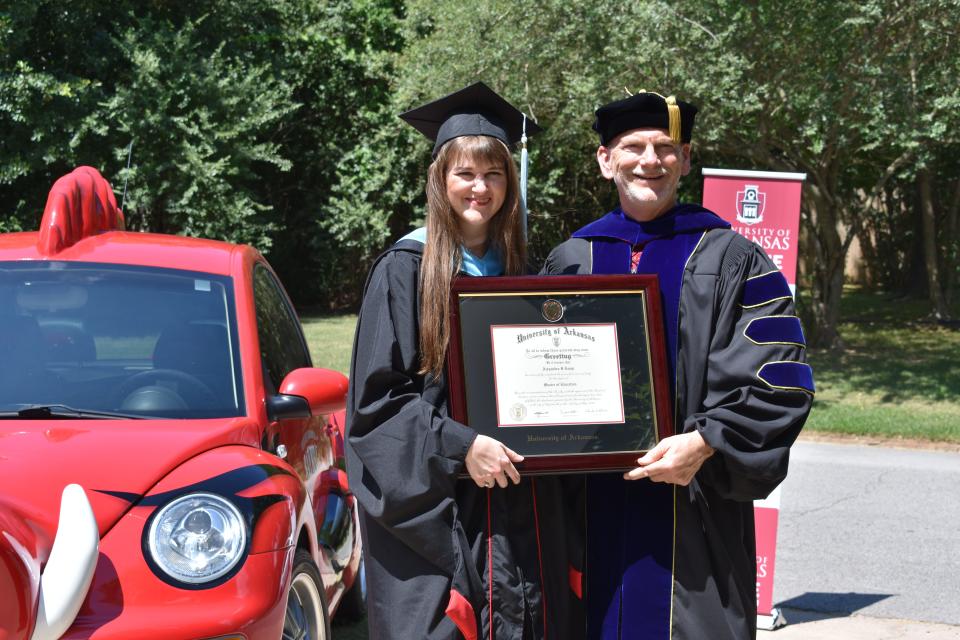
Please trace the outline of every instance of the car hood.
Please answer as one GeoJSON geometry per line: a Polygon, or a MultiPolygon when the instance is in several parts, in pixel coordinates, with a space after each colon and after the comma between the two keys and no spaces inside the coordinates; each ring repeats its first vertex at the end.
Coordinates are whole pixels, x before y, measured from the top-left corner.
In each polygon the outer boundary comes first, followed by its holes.
{"type": "Polygon", "coordinates": [[[28,523],[35,536],[42,562],[52,543],[57,527],[62,493],[65,486],[74,482],[84,488],[93,510],[101,538],[132,505],[130,496],[142,496],[163,477],[186,460],[213,448],[230,444],[257,446],[259,435],[256,424],[246,417],[214,420],[0,420],[0,503],[28,523]]]}

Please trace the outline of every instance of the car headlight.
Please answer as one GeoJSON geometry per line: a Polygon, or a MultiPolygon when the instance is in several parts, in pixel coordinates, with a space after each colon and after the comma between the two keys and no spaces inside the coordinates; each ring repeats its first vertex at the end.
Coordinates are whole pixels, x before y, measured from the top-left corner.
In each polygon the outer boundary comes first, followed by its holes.
{"type": "Polygon", "coordinates": [[[194,493],[175,499],[163,507],[153,516],[147,535],[147,547],[152,560],[165,573],[176,580],[191,584],[198,584],[212,581],[225,575],[235,567],[246,551],[247,529],[239,510],[229,501],[217,495],[206,493],[194,493]]]}

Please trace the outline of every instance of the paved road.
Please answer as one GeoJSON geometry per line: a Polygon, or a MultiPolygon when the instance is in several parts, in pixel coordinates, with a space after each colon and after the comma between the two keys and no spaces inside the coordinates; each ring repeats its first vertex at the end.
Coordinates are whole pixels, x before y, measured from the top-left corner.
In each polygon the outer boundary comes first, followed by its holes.
{"type": "MultiPolygon", "coordinates": [[[[926,640],[960,639],[960,453],[800,441],[793,448],[790,474],[783,485],[774,598],[785,609],[788,625],[775,632],[761,632],[759,640],[885,640],[922,638],[926,640]]],[[[334,640],[360,640],[366,637],[362,625],[334,628],[334,640]]]]}
{"type": "Polygon", "coordinates": [[[922,621],[960,625],[960,453],[800,441],[792,451],[790,474],[783,486],[774,599],[785,606],[803,610],[922,621]]]}
{"type": "Polygon", "coordinates": [[[960,627],[951,625],[855,615],[842,617],[838,617],[834,614],[823,614],[790,609],[783,609],[789,624],[774,631],[759,631],[756,640],[960,640],[960,627]]]}

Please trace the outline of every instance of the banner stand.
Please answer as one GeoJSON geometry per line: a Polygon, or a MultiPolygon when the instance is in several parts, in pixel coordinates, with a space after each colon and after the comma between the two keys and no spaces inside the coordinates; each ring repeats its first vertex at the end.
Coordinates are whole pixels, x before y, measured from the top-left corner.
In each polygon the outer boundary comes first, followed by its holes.
{"type": "MultiPolygon", "coordinates": [[[[805,173],[792,173],[704,168],[703,205],[731,224],[734,230],[760,246],[783,274],[794,296],[795,291],[800,209],[802,184],[806,177],[805,173]]],[[[779,608],[773,607],[773,587],[778,519],[780,504],[780,487],[777,487],[768,498],[754,502],[757,566],[756,590],[757,604],[757,629],[771,630],[785,625],[786,621],[779,608]]]]}
{"type": "Polygon", "coordinates": [[[757,573],[756,580],[756,595],[758,611],[757,627],[761,629],[772,629],[785,625],[786,621],[779,609],[773,606],[773,580],[775,571],[778,522],[780,506],[781,489],[779,485],[766,499],[754,501],[757,573]]]}
{"type": "Polygon", "coordinates": [[[778,607],[773,607],[769,615],[758,614],[757,619],[757,630],[774,630],[787,624],[787,622],[781,611],[778,607]]]}

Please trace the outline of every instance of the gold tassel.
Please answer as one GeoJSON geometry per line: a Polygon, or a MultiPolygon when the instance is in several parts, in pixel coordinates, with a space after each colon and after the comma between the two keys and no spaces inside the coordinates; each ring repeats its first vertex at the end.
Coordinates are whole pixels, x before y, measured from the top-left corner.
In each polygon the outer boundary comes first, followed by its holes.
{"type": "MultiPolygon", "coordinates": [[[[675,144],[682,144],[681,121],[681,114],[679,106],[677,105],[675,96],[666,97],[656,92],[649,92],[664,99],[666,103],[668,111],[668,115],[669,135],[675,144]]],[[[648,93],[643,88],[637,93],[648,93]]]]}
{"type": "Polygon", "coordinates": [[[675,96],[670,96],[665,99],[668,108],[669,130],[669,134],[675,144],[681,144],[681,115],[679,106],[677,105],[675,96]]]}

